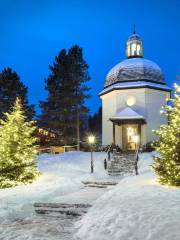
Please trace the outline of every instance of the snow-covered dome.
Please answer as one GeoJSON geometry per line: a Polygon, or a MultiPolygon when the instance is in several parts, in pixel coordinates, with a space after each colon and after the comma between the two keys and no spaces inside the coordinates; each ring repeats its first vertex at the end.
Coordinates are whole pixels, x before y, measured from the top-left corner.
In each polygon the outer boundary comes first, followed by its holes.
{"type": "Polygon", "coordinates": [[[136,57],[134,58],[129,58],[121,62],[112,68],[107,75],[105,81],[104,87],[106,87],[119,82],[142,81],[150,81],[152,82],[165,84],[164,80],[164,76],[162,71],[158,65],[152,61],[145,59],[141,57],[136,57]]]}
{"type": "Polygon", "coordinates": [[[144,56],[143,42],[140,36],[136,33],[135,26],[134,24],[134,30],[133,34],[128,37],[126,44],[126,55],[127,59],[121,62],[112,68],[109,72],[106,77],[104,86],[105,88],[116,83],[129,82],[141,82],[139,81],[147,82],[151,82],[159,84],[165,84],[163,72],[162,71],[158,65],[152,61],[145,59],[144,56]]]}

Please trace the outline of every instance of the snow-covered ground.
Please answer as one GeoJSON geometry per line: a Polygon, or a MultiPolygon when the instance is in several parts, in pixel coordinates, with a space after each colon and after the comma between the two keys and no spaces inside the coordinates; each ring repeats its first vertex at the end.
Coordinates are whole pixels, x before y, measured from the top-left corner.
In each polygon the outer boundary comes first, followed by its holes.
{"type": "Polygon", "coordinates": [[[144,154],[141,155],[139,163],[139,176],[133,176],[125,178],[113,189],[109,191],[96,201],[94,205],[78,224],[79,229],[77,235],[80,239],[93,240],[107,240],[111,239],[116,240],[180,240],[180,189],[171,187],[167,187],[159,185],[156,178],[151,169],[152,162],[152,158],[150,154],[144,154]]]}
{"type": "Polygon", "coordinates": [[[96,189],[92,188],[91,190],[83,187],[82,180],[101,179],[109,179],[109,177],[104,170],[103,162],[106,155],[105,153],[94,153],[94,174],[90,174],[90,153],[76,152],[70,152],[63,154],[44,154],[39,157],[39,169],[43,174],[32,184],[24,186],[20,186],[13,188],[0,190],[0,240],[21,239],[23,240],[28,239],[38,240],[53,239],[51,240],[59,239],[70,239],[72,238],[66,238],[66,229],[62,229],[67,225],[72,227],[72,219],[52,219],[50,221],[44,217],[37,216],[34,211],[33,203],[38,202],[47,202],[86,203],[86,202],[90,203],[94,201],[106,191],[105,189],[96,189]],[[60,238],[59,234],[61,234],[63,230],[65,231],[63,238],[60,238]]]}
{"type": "Polygon", "coordinates": [[[76,152],[69,152],[69,153],[53,155],[49,154],[44,154],[39,157],[39,169],[43,174],[32,184],[25,186],[20,186],[9,189],[0,190],[0,240],[67,240],[71,239],[90,240],[105,240],[109,239],[118,240],[180,240],[180,189],[161,186],[157,183],[156,178],[151,169],[152,159],[151,154],[141,154],[139,164],[139,176],[123,177],[109,177],[104,170],[103,162],[105,157],[105,153],[94,153],[94,165],[95,173],[90,175],[90,153],[76,152]],[[93,205],[89,210],[88,213],[81,218],[54,217],[42,216],[35,214],[33,204],[36,202],[89,203],[93,205]],[[107,189],[87,188],[82,184],[83,180],[92,180],[119,181],[118,185],[107,189]]]}

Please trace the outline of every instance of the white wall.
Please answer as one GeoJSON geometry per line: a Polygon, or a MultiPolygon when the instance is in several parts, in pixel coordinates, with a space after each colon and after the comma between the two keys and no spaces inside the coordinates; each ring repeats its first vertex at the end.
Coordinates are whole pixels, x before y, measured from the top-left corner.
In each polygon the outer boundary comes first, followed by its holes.
{"type": "Polygon", "coordinates": [[[115,127],[115,143],[121,147],[122,147],[122,127],[117,125],[115,127]]]}
{"type": "MultiPolygon", "coordinates": [[[[161,106],[166,104],[165,98],[169,97],[170,93],[164,91],[152,89],[144,88],[140,89],[134,89],[116,90],[101,96],[102,102],[102,144],[105,145],[113,143],[113,123],[108,119],[113,116],[119,111],[127,107],[126,100],[128,96],[133,96],[137,99],[135,105],[131,107],[136,112],[145,117],[147,124],[141,126],[141,143],[144,144],[155,139],[155,135],[152,133],[152,129],[158,129],[161,124],[166,123],[166,119],[160,113],[161,106]]],[[[121,139],[122,131],[121,127],[117,126],[115,130],[116,130],[116,135],[115,137],[116,143],[122,146],[122,141],[121,139]]]]}
{"type": "MultiPolygon", "coordinates": [[[[118,111],[120,111],[126,107],[127,107],[126,100],[128,96],[133,96],[136,98],[136,102],[134,106],[132,106],[132,109],[136,111],[138,113],[142,115],[146,115],[145,108],[145,89],[127,89],[123,90],[116,90],[114,91],[101,96],[102,102],[102,117],[103,115],[102,124],[102,144],[104,145],[111,144],[113,141],[113,125],[111,121],[108,119],[115,115],[118,111]]],[[[122,134],[122,130],[120,127],[116,126],[115,131],[116,129],[116,133],[115,140],[118,145],[122,147],[122,140],[121,138],[122,134]]]]}
{"type": "Polygon", "coordinates": [[[132,89],[118,90],[117,95],[117,101],[116,110],[117,112],[120,111],[125,108],[128,107],[126,101],[128,96],[134,96],[136,99],[136,103],[131,108],[135,111],[141,115],[145,116],[146,115],[145,102],[145,89],[143,88],[139,89],[132,89]]]}
{"type": "Polygon", "coordinates": [[[145,100],[146,107],[147,109],[146,118],[147,122],[146,135],[146,141],[148,142],[156,139],[156,137],[152,130],[156,130],[159,129],[160,125],[168,123],[167,122],[167,120],[165,116],[161,114],[160,113],[161,108],[166,104],[166,100],[167,96],[169,98],[171,93],[159,90],[147,89],[146,89],[145,100]]]}
{"type": "Polygon", "coordinates": [[[111,117],[116,113],[116,105],[117,107],[116,98],[116,91],[114,91],[112,92],[102,96],[101,98],[102,100],[102,145],[104,145],[111,144],[113,141],[113,125],[111,121],[108,119],[111,117]]]}

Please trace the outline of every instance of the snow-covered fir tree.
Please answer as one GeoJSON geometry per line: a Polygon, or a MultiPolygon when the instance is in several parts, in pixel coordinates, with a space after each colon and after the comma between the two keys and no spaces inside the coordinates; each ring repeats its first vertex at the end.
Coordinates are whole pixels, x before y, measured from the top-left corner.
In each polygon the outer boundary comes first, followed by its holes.
{"type": "Polygon", "coordinates": [[[24,184],[32,182],[35,177],[39,174],[36,165],[37,146],[35,144],[37,139],[33,135],[33,133],[36,128],[33,124],[33,122],[28,122],[27,120],[20,100],[17,98],[15,103],[10,113],[5,113],[5,119],[0,120],[0,177],[0,188],[12,187],[23,183],[24,184]]]}
{"type": "Polygon", "coordinates": [[[156,157],[155,158],[154,169],[156,173],[158,176],[160,183],[175,186],[180,186],[180,87],[176,83],[175,86],[175,90],[174,99],[169,99],[169,104],[164,107],[163,108],[162,113],[166,115],[168,120],[168,124],[166,125],[162,125],[159,130],[155,131],[159,139],[157,144],[156,149],[160,156],[156,157]]]}

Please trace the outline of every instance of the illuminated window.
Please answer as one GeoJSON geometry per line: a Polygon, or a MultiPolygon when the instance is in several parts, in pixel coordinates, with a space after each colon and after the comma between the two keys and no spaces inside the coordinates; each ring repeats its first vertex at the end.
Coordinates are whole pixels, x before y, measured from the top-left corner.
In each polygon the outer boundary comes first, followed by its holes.
{"type": "Polygon", "coordinates": [[[126,54],[128,58],[135,57],[143,57],[143,43],[141,39],[140,38],[138,39],[129,39],[126,44],[126,54]]]}
{"type": "Polygon", "coordinates": [[[133,106],[136,102],[136,98],[133,96],[128,96],[126,100],[126,104],[129,106],[133,106]]]}
{"type": "Polygon", "coordinates": [[[134,56],[136,55],[136,43],[132,43],[131,48],[131,55],[134,56]]]}
{"type": "Polygon", "coordinates": [[[127,55],[130,56],[131,54],[131,50],[130,52],[131,48],[130,50],[131,46],[129,45],[128,44],[127,51],[127,55]]]}
{"type": "Polygon", "coordinates": [[[141,48],[140,44],[137,44],[137,55],[141,55],[141,48]]]}

